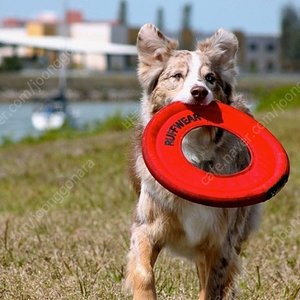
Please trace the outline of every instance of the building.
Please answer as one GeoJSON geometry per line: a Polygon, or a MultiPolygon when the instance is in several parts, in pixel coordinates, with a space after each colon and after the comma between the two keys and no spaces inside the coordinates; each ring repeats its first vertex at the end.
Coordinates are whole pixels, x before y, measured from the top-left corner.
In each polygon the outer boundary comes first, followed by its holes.
{"type": "Polygon", "coordinates": [[[78,23],[82,23],[84,22],[84,18],[82,12],[77,10],[73,10],[71,11],[67,11],[66,14],[66,22],[67,24],[78,23]]]}
{"type": "MultiPolygon", "coordinates": [[[[31,21],[30,21],[26,23],[26,32],[28,36],[36,37],[51,36],[55,36],[57,33],[57,24],[53,22],[31,21]]],[[[41,49],[29,48],[28,46],[27,51],[27,57],[32,58],[46,58],[48,59],[44,59],[46,64],[51,62],[55,60],[56,54],[52,51],[48,51],[45,49],[41,49]]]]}
{"type": "Polygon", "coordinates": [[[242,43],[242,47],[240,47],[241,56],[240,63],[241,71],[245,72],[258,73],[277,73],[281,71],[280,46],[280,37],[273,35],[245,35],[242,43]]]}
{"type": "MultiPolygon", "coordinates": [[[[237,62],[239,69],[241,73],[277,73],[281,71],[280,39],[280,35],[256,35],[246,34],[242,32],[233,32],[237,37],[239,44],[239,49],[237,55],[237,62]]],[[[193,32],[195,42],[191,44],[196,45],[198,41],[204,40],[212,36],[214,32],[210,33],[198,32],[193,32]]],[[[181,40],[182,34],[172,32],[168,36],[172,38],[181,40]]]]}
{"type": "MultiPolygon", "coordinates": [[[[84,21],[84,17],[81,11],[72,10],[66,12],[65,22],[60,21],[54,12],[43,12],[39,14],[36,20],[25,21],[9,18],[2,23],[6,28],[0,28],[2,30],[18,30],[23,25],[28,36],[65,36],[78,41],[83,44],[92,41],[96,41],[105,46],[105,44],[135,44],[139,28],[131,28],[115,21],[111,22],[90,22],[84,21]]],[[[241,73],[275,73],[281,71],[280,45],[280,36],[270,35],[257,35],[245,34],[242,32],[234,32],[239,40],[238,64],[241,73]]],[[[116,55],[84,53],[73,53],[69,67],[72,68],[94,70],[104,72],[110,70],[127,70],[136,68],[136,56],[116,55]]],[[[189,45],[193,47],[198,41],[210,36],[215,33],[208,34],[203,32],[189,31],[184,33],[178,32],[165,32],[171,38],[180,40],[181,47],[189,45]]],[[[33,49],[27,48],[27,56],[29,59],[36,58],[41,62],[40,67],[44,67],[50,64],[57,58],[57,52],[43,49],[33,49]]],[[[11,53],[20,55],[18,49],[10,49],[6,47],[0,50],[0,62],[1,60],[1,51],[3,56],[11,53]]],[[[24,55],[24,48],[21,53],[24,55]]]]}
{"type": "Polygon", "coordinates": [[[11,28],[24,27],[24,26],[26,22],[23,20],[17,18],[9,17],[8,18],[4,18],[1,22],[2,26],[6,28],[11,28]]]}
{"type": "MultiPolygon", "coordinates": [[[[129,38],[129,31],[128,27],[112,22],[90,22],[85,23],[74,23],[69,25],[70,37],[79,40],[83,42],[91,40],[95,41],[99,41],[99,44],[102,43],[128,44],[129,38]]],[[[102,71],[113,70],[125,70],[131,68],[131,64],[127,56],[117,56],[93,54],[74,54],[72,59],[74,64],[77,68],[81,68],[85,69],[102,71]]]]}
{"type": "MultiPolygon", "coordinates": [[[[2,44],[0,44],[0,69],[5,59],[8,58],[15,56],[16,57],[23,59],[27,57],[27,51],[26,47],[22,47],[10,46],[2,44]]],[[[26,35],[26,29],[18,26],[16,27],[10,27],[9,25],[9,28],[1,28],[0,26],[0,35],[4,34],[4,35],[8,34],[16,36],[22,36],[26,35]]]]}
{"type": "MultiPolygon", "coordinates": [[[[35,20],[31,20],[23,21],[11,18],[2,23],[3,28],[0,27],[0,33],[7,35],[13,34],[21,37],[25,35],[32,37],[63,36],[70,38],[83,44],[97,41],[104,48],[112,47],[108,44],[121,44],[126,45],[135,42],[137,31],[136,29],[129,28],[116,22],[85,22],[81,11],[66,11],[65,22],[58,19],[55,13],[46,11],[39,14],[35,20]],[[18,27],[22,31],[16,35],[15,32],[18,27]]],[[[127,70],[136,68],[136,56],[122,55],[97,54],[89,53],[73,53],[69,67],[70,68],[94,70],[103,72],[110,70],[127,70]]],[[[25,59],[24,56],[24,47],[22,47],[22,59],[25,67],[44,68],[54,62],[59,54],[57,51],[49,50],[42,48],[35,48],[25,47],[25,59]]],[[[9,46],[9,47],[0,48],[0,65],[3,58],[15,55],[19,57],[21,54],[20,47],[9,46]]]]}

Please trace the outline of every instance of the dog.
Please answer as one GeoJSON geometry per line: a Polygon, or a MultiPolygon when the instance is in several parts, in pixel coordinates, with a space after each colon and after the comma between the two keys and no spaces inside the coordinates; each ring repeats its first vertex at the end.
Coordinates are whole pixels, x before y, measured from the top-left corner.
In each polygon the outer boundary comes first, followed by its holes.
{"type": "MultiPolygon", "coordinates": [[[[141,111],[134,134],[130,162],[130,172],[133,184],[139,196],[131,228],[131,243],[128,258],[126,285],[133,290],[133,300],[157,300],[153,267],[160,251],[165,248],[177,255],[185,257],[195,263],[200,285],[200,300],[235,299],[235,278],[241,268],[239,256],[243,242],[247,240],[249,234],[258,228],[260,216],[260,204],[237,208],[220,208],[205,206],[182,199],[173,194],[158,183],[145,166],[141,149],[141,141],[144,129],[155,113],[172,102],[179,101],[194,105],[207,105],[213,101],[219,101],[236,108],[250,115],[252,114],[241,96],[234,93],[237,72],[236,61],[236,53],[238,49],[238,41],[234,34],[221,28],[211,37],[197,44],[196,51],[178,50],[178,42],[164,36],[153,24],[146,24],[140,30],[137,37],[138,59],[138,77],[144,92],[141,101],[141,111]]],[[[211,173],[231,174],[242,170],[249,164],[250,156],[246,146],[238,138],[226,131],[216,127],[199,127],[186,135],[183,141],[183,153],[190,162],[201,169],[211,173]],[[239,149],[231,161],[223,159],[230,149],[239,149]],[[216,168],[219,163],[223,168],[216,168]]]]}

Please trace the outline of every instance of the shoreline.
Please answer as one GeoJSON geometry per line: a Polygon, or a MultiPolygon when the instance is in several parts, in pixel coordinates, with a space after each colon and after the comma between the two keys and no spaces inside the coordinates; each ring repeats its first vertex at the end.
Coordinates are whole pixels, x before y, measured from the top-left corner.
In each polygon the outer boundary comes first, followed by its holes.
{"type": "MultiPolygon", "coordinates": [[[[138,81],[136,75],[131,73],[120,73],[116,74],[103,74],[87,76],[81,76],[75,75],[68,77],[67,88],[67,98],[72,102],[83,101],[87,100],[92,101],[99,101],[103,102],[112,101],[120,101],[137,100],[140,98],[142,91],[138,81]]],[[[9,103],[22,96],[26,102],[35,102],[39,100],[45,100],[58,94],[59,90],[59,80],[57,76],[44,79],[35,72],[30,77],[30,73],[26,72],[25,74],[21,73],[0,73],[0,103],[9,103]]]]}
{"type": "MultiPolygon", "coordinates": [[[[137,101],[141,98],[142,90],[135,72],[119,73],[109,73],[105,74],[99,73],[74,72],[70,71],[67,81],[67,96],[70,102],[85,101],[85,100],[102,102],[113,101],[137,101]]],[[[26,71],[15,73],[0,73],[0,103],[10,103],[20,97],[24,97],[26,102],[35,102],[39,100],[45,100],[54,96],[59,92],[59,81],[58,76],[53,76],[47,79],[41,77],[42,71],[37,70],[33,71],[26,71]]],[[[258,88],[269,91],[276,87],[292,84],[299,82],[300,74],[240,74],[237,79],[237,83],[236,92],[243,93],[253,99],[253,95],[258,88]]]]}

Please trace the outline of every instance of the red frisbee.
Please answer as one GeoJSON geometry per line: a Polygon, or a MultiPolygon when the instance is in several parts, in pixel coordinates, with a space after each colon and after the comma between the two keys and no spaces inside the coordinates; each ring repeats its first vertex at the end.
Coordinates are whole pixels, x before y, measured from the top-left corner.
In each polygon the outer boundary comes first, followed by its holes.
{"type": "Polygon", "coordinates": [[[142,150],[145,163],[150,172],[157,181],[167,189],[176,195],[192,202],[217,207],[237,207],[251,205],[268,200],[276,194],[287,182],[289,174],[289,161],[285,150],[275,137],[261,124],[246,114],[228,105],[214,101],[208,105],[188,105],[181,102],[175,102],[160,110],[150,121],[146,127],[142,142],[142,150]],[[247,145],[251,158],[249,165],[242,171],[229,175],[218,175],[206,172],[191,164],[184,156],[181,145],[184,137],[190,130],[202,126],[215,126],[228,131],[240,138],[247,145]]]}

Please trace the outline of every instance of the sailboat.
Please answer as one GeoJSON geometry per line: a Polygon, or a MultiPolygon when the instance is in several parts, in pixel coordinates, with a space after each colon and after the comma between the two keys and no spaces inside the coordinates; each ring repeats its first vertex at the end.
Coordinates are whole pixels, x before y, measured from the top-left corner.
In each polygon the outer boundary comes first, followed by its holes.
{"type": "MultiPolygon", "coordinates": [[[[34,110],[32,114],[31,119],[34,128],[40,131],[55,130],[61,128],[65,124],[67,120],[74,121],[75,115],[69,108],[67,99],[66,94],[67,78],[66,73],[66,65],[62,64],[58,74],[59,76],[59,93],[54,97],[50,98],[45,101],[40,103],[34,110]]],[[[67,34],[67,24],[65,19],[63,25],[63,36],[65,37],[67,34]]]]}
{"type": "Polygon", "coordinates": [[[31,118],[32,123],[35,129],[42,131],[53,130],[61,128],[68,118],[72,118],[72,114],[68,111],[67,102],[67,98],[63,89],[58,95],[52,98],[48,99],[44,102],[37,106],[33,112],[31,118]]]}

